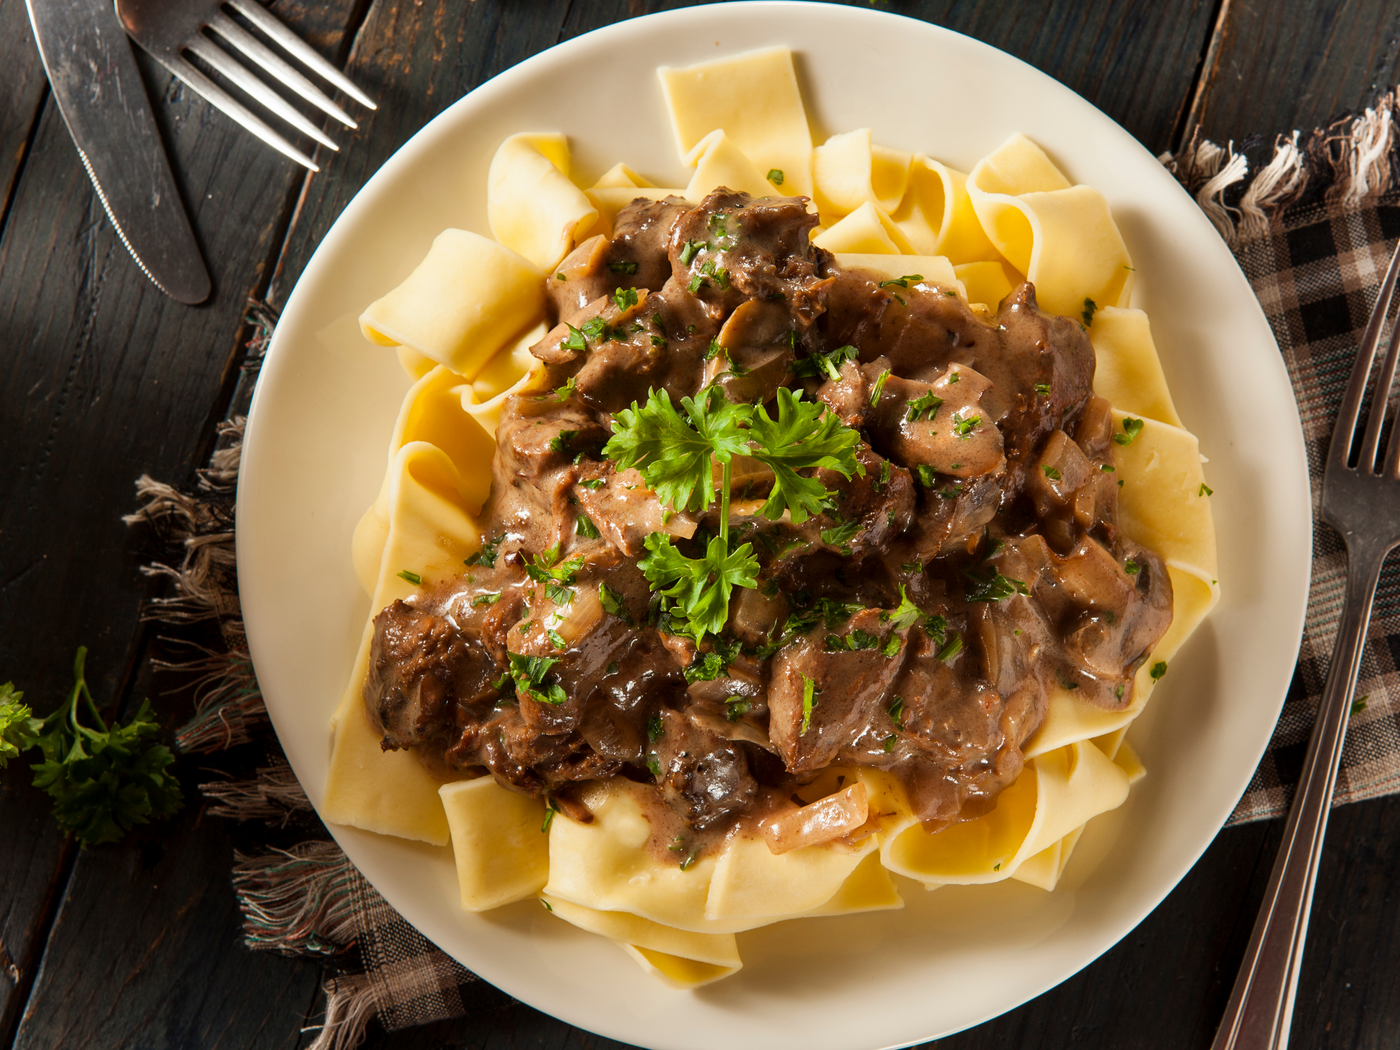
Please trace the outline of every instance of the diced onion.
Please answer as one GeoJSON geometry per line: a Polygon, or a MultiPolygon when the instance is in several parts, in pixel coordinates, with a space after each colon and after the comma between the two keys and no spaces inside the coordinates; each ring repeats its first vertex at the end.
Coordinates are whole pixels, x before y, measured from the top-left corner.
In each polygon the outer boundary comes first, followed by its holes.
{"type": "Polygon", "coordinates": [[[866,822],[868,815],[868,796],[864,783],[858,782],[849,787],[803,807],[766,818],[761,822],[760,827],[771,852],[777,856],[794,849],[823,844],[850,834],[866,822]]]}

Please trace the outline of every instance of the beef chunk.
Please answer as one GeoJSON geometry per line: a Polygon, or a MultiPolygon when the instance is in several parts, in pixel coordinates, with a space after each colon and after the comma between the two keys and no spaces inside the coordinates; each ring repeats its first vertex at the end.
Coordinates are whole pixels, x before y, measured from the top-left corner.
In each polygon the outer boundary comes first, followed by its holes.
{"type": "Polygon", "coordinates": [[[399,599],[374,618],[374,633],[364,694],[368,714],[387,751],[417,745],[453,733],[456,705],[493,701],[496,694],[490,683],[498,673],[498,666],[481,644],[466,635],[445,617],[418,608],[399,599]]]}
{"type": "Polygon", "coordinates": [[[883,650],[891,631],[878,609],[865,609],[853,616],[840,638],[848,638],[857,630],[874,640],[869,648],[827,647],[828,630],[820,628],[786,647],[774,657],[769,689],[770,737],[791,772],[816,771],[830,764],[842,750],[852,746],[886,704],[886,697],[902,666],[903,648],[895,656],[886,656],[883,650]]]}
{"type": "Polygon", "coordinates": [[[821,467],[813,475],[835,494],[835,511],[821,516],[807,532],[816,532],[809,539],[849,556],[859,557],[867,553],[885,549],[893,537],[909,528],[914,518],[915,494],[913,481],[909,471],[886,461],[863,442],[855,450],[860,470],[849,479],[838,472],[821,467]]]}
{"type": "Polygon", "coordinates": [[[831,281],[818,275],[826,257],[809,243],[810,230],[818,223],[817,214],[808,210],[806,198],[752,198],[747,194],[719,188],[697,206],[678,217],[672,228],[670,255],[674,278],[694,291],[716,319],[725,317],[747,299],[784,301],[799,330],[805,330],[824,309],[825,292],[831,281]]]}
{"type": "MultiPolygon", "coordinates": [[[[876,448],[908,468],[923,464],[938,473],[962,479],[1001,472],[1005,466],[1002,435],[982,401],[991,384],[983,375],[963,365],[952,363],[930,382],[904,379],[892,374],[882,383],[880,400],[868,411],[867,425],[876,448]]],[[[862,368],[872,387],[880,375],[871,376],[872,363],[862,368]]]]}
{"type": "Polygon", "coordinates": [[[637,318],[605,340],[589,341],[587,356],[576,376],[579,399],[595,411],[614,413],[632,403],[645,401],[651,388],[666,389],[674,401],[695,393],[702,384],[706,351],[719,326],[704,306],[673,280],[645,299],[645,308],[637,318]]]}
{"type": "Polygon", "coordinates": [[[553,274],[547,275],[545,289],[552,316],[557,322],[578,325],[587,317],[581,314],[590,304],[600,300],[611,292],[615,284],[606,266],[609,250],[609,240],[601,234],[580,243],[556,268],[553,274]]]}
{"type": "Polygon", "coordinates": [[[612,292],[605,293],[559,323],[530,349],[532,356],[552,365],[572,363],[588,351],[594,351],[610,342],[624,337],[641,323],[638,319],[652,310],[648,303],[649,294],[646,289],[639,289],[631,296],[617,298],[612,292]]]}
{"type": "Polygon", "coordinates": [[[667,708],[659,712],[660,733],[653,745],[658,786],[665,801],[694,829],[703,830],[749,807],[757,793],[757,786],[740,746],[722,738],[694,723],[680,712],[667,708]]]}
{"type": "Polygon", "coordinates": [[[695,533],[696,521],[689,513],[672,511],[662,506],[655,493],[647,487],[639,471],[628,469],[593,473],[575,488],[574,496],[605,538],[625,555],[636,557],[642,555],[645,538],[652,533],[665,532],[673,536],[688,538],[695,533]]]}
{"type": "Polygon", "coordinates": [[[603,265],[617,286],[646,288],[659,291],[673,273],[669,253],[671,229],[676,219],[694,205],[674,195],[661,200],[639,198],[618,211],[614,223],[614,233],[603,265]]]}

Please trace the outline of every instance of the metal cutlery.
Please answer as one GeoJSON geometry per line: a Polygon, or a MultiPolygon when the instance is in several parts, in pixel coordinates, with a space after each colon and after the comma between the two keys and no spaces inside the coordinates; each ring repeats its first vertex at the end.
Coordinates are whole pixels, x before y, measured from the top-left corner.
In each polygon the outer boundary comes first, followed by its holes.
{"type": "Polygon", "coordinates": [[[1400,250],[1397,246],[1379,291],[1336,422],[1324,474],[1321,517],[1344,538],[1348,557],[1346,597],[1325,689],[1299,783],[1261,909],[1212,1050],[1283,1050],[1287,1045],[1320,856],[1378,578],[1386,555],[1400,542],[1400,420],[1392,418],[1386,448],[1381,446],[1400,349],[1400,317],[1393,327],[1387,353],[1369,401],[1364,434],[1357,433],[1375,359],[1400,272],[1400,250]]]}
{"type": "Polygon", "coordinates": [[[77,148],[80,159],[117,234],[144,273],[165,293],[188,305],[204,301],[211,291],[211,282],[171,172],[135,59],[110,0],[26,0],[29,17],[55,100],[77,148]]]}
{"type": "Polygon", "coordinates": [[[262,72],[352,130],[358,124],[313,82],[223,10],[226,5],[313,73],[373,111],[375,103],[350,80],[253,0],[115,0],[117,13],[128,34],[182,82],[262,140],[314,172],[320,169],[313,159],[282,136],[236,98],[203,73],[184,54],[193,55],[282,120],[331,150],[339,149],[334,141],[218,42],[237,50],[262,72]]]}

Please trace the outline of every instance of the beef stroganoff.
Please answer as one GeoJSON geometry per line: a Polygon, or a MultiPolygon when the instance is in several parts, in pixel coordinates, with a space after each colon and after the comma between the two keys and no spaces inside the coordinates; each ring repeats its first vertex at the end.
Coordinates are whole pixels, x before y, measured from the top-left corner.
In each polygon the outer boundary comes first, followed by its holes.
{"type": "Polygon", "coordinates": [[[516,134],[498,148],[487,188],[492,237],[447,229],[413,276],[364,312],[365,335],[398,351],[415,382],[400,411],[381,495],[356,530],[355,563],[374,608],[336,725],[326,819],[454,847],[464,907],[480,910],[535,896],[559,917],[610,938],[670,983],[694,987],[740,968],[735,933],[783,919],[900,906],[893,873],[931,886],[1017,879],[1052,890],[1086,821],[1120,804],[1142,767],[1122,737],[1181,643],[1216,601],[1214,534],[1199,452],[1174,411],[1143,313],[1126,308],[1135,271],[1101,194],[1070,182],[1032,142],[1018,135],[965,174],[851,131],[813,148],[788,52],[772,49],[661,73],[681,157],[695,170],[687,187],[655,187],[621,163],[584,190],[571,181],[569,144],[560,134],[516,134]]]}

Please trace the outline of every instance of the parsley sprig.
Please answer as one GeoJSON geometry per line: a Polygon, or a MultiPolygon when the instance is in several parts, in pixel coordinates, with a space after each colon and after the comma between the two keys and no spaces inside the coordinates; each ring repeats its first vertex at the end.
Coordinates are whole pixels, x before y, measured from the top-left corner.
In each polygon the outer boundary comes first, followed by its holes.
{"type": "Polygon", "coordinates": [[[845,425],[820,402],[804,402],[788,388],[779,388],[777,395],[778,419],[770,418],[765,408],[759,406],[753,412],[750,434],[758,446],[748,454],[771,468],[775,475],[774,485],[761,512],[770,519],[777,519],[787,509],[794,523],[799,524],[812,515],[822,513],[830,493],[818,479],[800,477],[798,470],[816,468],[836,470],[848,478],[863,471],[856,459],[855,450],[859,440],[858,432],[845,425]]]}
{"type": "Polygon", "coordinates": [[[721,387],[710,385],[694,397],[682,398],[678,409],[665,390],[651,389],[646,402],[616,413],[612,437],[602,451],[623,469],[636,468],[663,503],[675,510],[701,511],[715,503],[715,464],[720,465],[719,534],[709,539],[701,557],[690,557],[675,547],[667,534],[655,533],[644,542],[649,555],[638,563],[669,616],[700,641],[706,634],[719,632],[727,618],[729,599],[735,587],[757,588],[758,561],[749,541],[731,549],[729,534],[730,479],[734,455],[748,455],[774,471],[773,487],[760,513],[775,520],[787,510],[795,524],[824,511],[831,494],[819,480],[804,477],[797,471],[816,468],[834,469],[849,477],[861,470],[854,453],[860,436],[819,403],[803,401],[788,388],[778,389],[776,420],[761,406],[730,402],[721,387]]]}
{"type": "Polygon", "coordinates": [[[184,801],[178,782],[169,769],[174,757],[166,746],[148,741],[159,732],[149,701],[144,699],[135,715],[126,725],[115,723],[109,727],[100,714],[85,679],[86,647],[79,647],[74,664],[74,684],[65,703],[44,719],[35,718],[11,682],[0,684],[0,768],[26,750],[37,747],[43,760],[32,764],[35,785],[53,798],[55,819],[62,830],[72,833],[83,848],[119,840],[133,826],[173,815],[184,801]]]}

